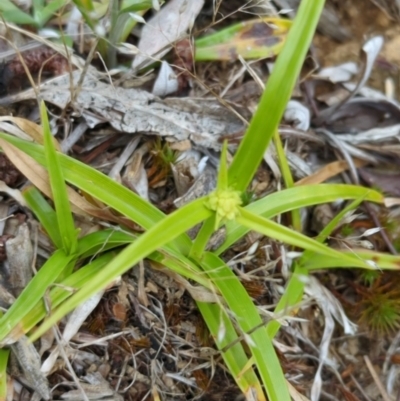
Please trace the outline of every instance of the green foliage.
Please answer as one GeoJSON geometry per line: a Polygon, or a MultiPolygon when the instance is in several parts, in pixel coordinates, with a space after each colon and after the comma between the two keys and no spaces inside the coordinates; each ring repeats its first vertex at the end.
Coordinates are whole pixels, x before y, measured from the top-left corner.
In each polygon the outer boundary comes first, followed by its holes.
{"type": "Polygon", "coordinates": [[[363,270],[361,273],[361,277],[364,283],[365,283],[369,286],[372,286],[373,284],[378,278],[381,274],[382,273],[376,270],[363,270]]]}
{"type": "Polygon", "coordinates": [[[52,241],[56,248],[62,248],[63,244],[62,242],[56,214],[53,208],[49,204],[40,192],[34,187],[30,186],[23,191],[23,195],[27,203],[31,210],[36,211],[36,216],[42,226],[52,241]]]}
{"type": "Polygon", "coordinates": [[[64,0],[53,0],[49,1],[41,0],[32,0],[32,14],[28,14],[21,10],[10,0],[2,0],[0,3],[0,13],[5,21],[17,24],[28,25],[38,28],[43,28],[45,24],[67,5],[68,1],[64,0]]]}
{"type": "Polygon", "coordinates": [[[168,142],[164,142],[158,137],[155,142],[154,144],[154,148],[152,152],[156,158],[166,165],[174,164],[176,161],[178,156],[176,151],[172,149],[171,148],[168,142]]]}
{"type": "Polygon", "coordinates": [[[196,40],[195,45],[195,61],[225,60],[227,61],[239,56],[245,59],[257,59],[276,56],[281,50],[283,46],[288,32],[292,24],[291,20],[276,18],[258,18],[254,20],[244,21],[219,30],[216,32],[196,40]]]}
{"type": "Polygon", "coordinates": [[[324,0],[302,0],[296,18],[287,38],[286,43],[278,57],[271,75],[259,103],[257,111],[253,117],[249,127],[235,155],[229,171],[229,184],[242,191],[247,187],[262,159],[265,151],[277,130],[283,114],[301,70],[305,57],[314,34],[318,19],[324,5],[324,0]],[[265,118],[267,112],[268,118],[265,118]]]}
{"type": "Polygon", "coordinates": [[[396,331],[400,328],[400,298],[399,281],[397,277],[389,277],[389,281],[385,283],[383,280],[388,279],[387,274],[381,274],[379,278],[375,278],[369,287],[357,287],[360,298],[356,305],[359,312],[359,323],[364,326],[374,334],[381,336],[396,331]]]}
{"type": "Polygon", "coordinates": [[[354,233],[354,229],[351,225],[347,224],[346,224],[342,226],[340,230],[341,235],[346,238],[354,233]]]}
{"type": "Polygon", "coordinates": [[[57,222],[62,245],[61,249],[63,249],[67,255],[71,255],[75,252],[77,244],[77,235],[78,233],[74,226],[74,221],[71,210],[66,187],[61,166],[55,149],[48,119],[45,103],[42,101],[40,105],[41,118],[43,130],[45,150],[46,160],[46,165],[48,170],[51,189],[55,206],[57,222]]]}
{"type": "Polygon", "coordinates": [[[145,12],[153,7],[153,2],[150,0],[126,0],[122,1],[114,0],[104,0],[97,4],[91,0],[72,0],[75,5],[79,10],[88,26],[92,29],[94,35],[99,38],[98,48],[108,67],[112,68],[116,67],[117,63],[116,57],[118,44],[125,41],[132,30],[145,12]],[[104,31],[104,26],[109,26],[108,30],[104,31]],[[107,24],[103,20],[107,19],[107,24]]]}
{"type": "Polygon", "coordinates": [[[249,205],[251,203],[255,200],[255,195],[254,191],[246,190],[241,195],[242,205],[245,206],[249,205]]]}
{"type": "MultiPolygon", "coordinates": [[[[67,264],[80,259],[83,255],[88,256],[88,249],[92,254],[98,251],[100,244],[115,246],[131,243],[130,246],[92,273],[78,280],[77,275],[89,269],[85,267],[60,281],[78,291],[72,295],[64,290],[60,293],[50,292],[54,314],[36,334],[34,338],[72,308],[105,286],[143,257],[147,256],[204,285],[214,292],[222,291],[220,281],[214,275],[214,271],[209,272],[209,281],[205,280],[203,254],[193,261],[187,260],[187,238],[183,233],[199,221],[211,216],[212,212],[205,207],[206,199],[200,199],[166,217],[133,193],[94,170],[62,154],[57,155],[66,180],[115,209],[125,212],[126,216],[140,222],[149,230],[137,239],[120,233],[96,233],[98,240],[84,238],[78,242],[77,251],[71,262],[61,254],[48,260],[48,267],[43,266],[26,291],[27,297],[21,296],[15,305],[14,310],[9,310],[0,322],[0,338],[6,339],[7,333],[20,322],[19,332],[28,330],[46,315],[40,300],[44,290],[54,282],[67,264]],[[31,311],[28,315],[25,310],[28,295],[31,311]],[[162,254],[153,251],[164,247],[162,254]],[[121,236],[115,243],[115,235],[121,236]],[[56,294],[60,294],[63,298],[55,298],[56,294]],[[55,265],[61,270],[55,272],[55,265]],[[30,305],[36,305],[34,309],[30,305]]],[[[382,201],[382,195],[364,188],[342,185],[321,185],[323,186],[297,187],[273,194],[241,209],[237,221],[227,225],[228,244],[237,239],[250,229],[256,229],[268,235],[298,246],[302,246],[321,253],[326,260],[328,256],[343,260],[348,265],[369,266],[364,260],[353,254],[343,255],[261,216],[271,217],[286,211],[318,202],[331,201],[339,197],[353,197],[375,201],[382,201]],[[236,227],[246,226],[239,236],[236,227]]],[[[226,306],[214,304],[201,304],[201,311],[220,348],[227,343],[218,337],[221,325],[215,325],[215,317],[223,318],[226,306]]],[[[268,371],[280,372],[279,362],[274,354],[267,353],[255,358],[257,368],[263,372],[262,381],[268,386],[268,394],[274,394],[278,391],[270,381],[268,371]],[[264,371],[266,363],[270,366],[264,371]]],[[[3,138],[22,149],[42,164],[46,165],[45,153],[42,147],[1,133],[3,138]]],[[[232,373],[240,371],[245,365],[238,355],[236,346],[223,352],[223,357],[232,373]]],[[[249,313],[250,304],[235,290],[237,305],[242,305],[240,310],[234,311],[239,321],[245,320],[249,313]]],[[[222,274],[224,270],[231,271],[221,260],[213,258],[220,263],[218,270],[222,274]]],[[[250,382],[243,383],[241,375],[237,380],[243,391],[248,387],[250,382]]],[[[249,371],[252,387],[258,388],[255,378],[249,371]]],[[[230,276],[236,284],[241,286],[240,281],[234,276],[230,276]]],[[[257,345],[259,340],[266,341],[264,336],[255,337],[257,345]]],[[[238,338],[234,330],[227,338],[238,338]]],[[[257,349],[262,349],[268,344],[260,344],[257,349]]],[[[231,326],[226,325],[225,330],[230,330],[231,326]]]]}
{"type": "Polygon", "coordinates": [[[148,170],[149,184],[151,186],[159,181],[163,179],[171,174],[171,166],[177,162],[178,156],[178,152],[172,149],[167,141],[163,142],[161,138],[157,138],[153,144],[150,152],[152,156],[151,164],[148,170]]]}
{"type": "MultiPolygon", "coordinates": [[[[265,327],[256,307],[238,278],[219,256],[225,250],[251,230],[305,250],[302,256],[295,264],[294,273],[275,311],[294,308],[303,295],[304,276],[314,269],[324,267],[359,267],[367,269],[399,268],[397,258],[370,252],[341,252],[330,248],[324,243],[346,212],[355,208],[362,200],[383,203],[384,197],[376,191],[356,186],[340,185],[315,185],[295,187],[283,152],[280,152],[281,166],[285,173],[286,189],[241,207],[241,200],[270,142],[277,134],[277,128],[301,68],[323,6],[324,0],[303,0],[284,47],[278,59],[252,122],[229,168],[226,161],[226,144],[223,148],[216,191],[208,196],[191,202],[167,216],[134,193],[95,170],[56,151],[53,145],[44,106],[41,107],[45,147],[0,133],[0,144],[4,149],[11,144],[47,168],[54,202],[54,210],[48,205],[43,207],[44,198],[29,189],[25,197],[58,249],[45,264],[13,305],[0,320],[0,343],[4,345],[25,333],[31,334],[31,339],[35,340],[70,311],[94,294],[108,286],[144,258],[150,258],[205,287],[214,298],[214,302],[196,302],[227,366],[243,393],[255,392],[258,400],[291,401],[283,372],[271,341],[281,325],[278,321],[271,322],[265,327]],[[109,230],[92,234],[78,240],[71,213],[66,183],[77,188],[146,229],[144,234],[136,235],[120,230],[109,230]],[[319,203],[330,202],[339,198],[355,200],[330,223],[316,239],[309,238],[297,230],[292,230],[274,221],[275,216],[319,203]],[[208,240],[220,223],[226,223],[226,241],[214,252],[204,251],[208,240]],[[204,223],[195,240],[191,241],[185,232],[200,223],[204,223]],[[42,300],[46,291],[52,307],[52,314],[47,316],[42,300]],[[57,222],[52,228],[44,213],[46,209],[57,222]],[[89,264],[85,258],[94,255],[89,264]],[[44,319],[34,332],[32,329],[44,319]],[[81,269],[74,268],[82,263],[81,269]]],[[[111,6],[111,22],[110,39],[103,42],[112,47],[122,38],[117,28],[121,17],[144,6],[149,7],[149,2],[125,2],[119,10],[114,0],[111,6]]],[[[97,30],[96,6],[91,0],[74,0],[92,29],[97,30]]],[[[387,308],[383,313],[393,326],[397,325],[397,317],[387,308]]],[[[175,157],[166,150],[162,158],[169,160],[175,157]]],[[[274,138],[279,152],[279,141],[274,138]]]]}
{"type": "Polygon", "coordinates": [[[7,349],[0,349],[0,400],[6,400],[7,398],[7,374],[6,370],[10,351],[7,349]]]}

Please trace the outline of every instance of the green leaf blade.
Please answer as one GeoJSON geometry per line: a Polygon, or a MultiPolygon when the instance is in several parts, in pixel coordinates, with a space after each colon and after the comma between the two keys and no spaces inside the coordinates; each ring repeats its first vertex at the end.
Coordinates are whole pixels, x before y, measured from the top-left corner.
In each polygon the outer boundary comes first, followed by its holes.
{"type": "Polygon", "coordinates": [[[42,299],[50,285],[53,284],[67,266],[74,260],[72,256],[67,256],[62,250],[58,250],[50,257],[21,293],[18,298],[3,316],[0,320],[0,341],[3,341],[6,336],[13,330],[16,328],[21,321],[42,299]]]}
{"type": "Polygon", "coordinates": [[[251,213],[244,209],[242,209],[241,215],[237,218],[237,222],[268,237],[270,237],[282,242],[311,251],[326,257],[341,258],[354,266],[368,268],[368,266],[366,262],[351,255],[342,253],[318,242],[304,235],[272,221],[251,213]]]}
{"type": "Polygon", "coordinates": [[[62,249],[63,245],[57,219],[57,216],[55,212],[44,198],[40,192],[34,187],[29,187],[23,191],[24,199],[27,201],[28,205],[33,212],[36,216],[53,243],[58,249],[62,249]]]}
{"type": "MultiPolygon", "coordinates": [[[[165,217],[165,214],[150,203],[146,201],[132,191],[92,168],[68,156],[59,153],[57,155],[60,161],[62,167],[65,180],[114,209],[126,216],[144,228],[149,229],[165,217]]],[[[0,132],[0,137],[22,150],[42,165],[46,167],[46,159],[43,147],[40,145],[25,141],[7,134],[0,132]]],[[[188,235],[184,234],[169,244],[173,246],[184,254],[188,254],[191,247],[191,242],[188,235]]]]}
{"type": "MultiPolygon", "coordinates": [[[[68,298],[70,297],[72,293],[86,285],[96,276],[101,269],[115,257],[115,253],[111,252],[103,254],[95,259],[95,260],[83,266],[56,285],[50,288],[46,296],[51,309],[55,308],[68,298]]],[[[43,302],[38,302],[21,320],[18,324],[19,333],[27,333],[48,315],[48,311],[43,302]]]]}
{"type": "Polygon", "coordinates": [[[59,307],[50,318],[43,323],[33,336],[34,340],[38,338],[62,317],[88,298],[112,283],[118,277],[124,273],[134,265],[157,249],[161,248],[166,244],[184,232],[210,216],[212,212],[204,206],[204,198],[200,198],[181,208],[169,215],[142,235],[134,242],[117,255],[89,284],[80,290],[59,307]]]}
{"type": "MultiPolygon", "coordinates": [[[[383,203],[384,197],[377,191],[359,186],[339,184],[320,184],[316,185],[299,186],[276,192],[248,205],[243,209],[266,218],[270,218],[283,213],[309,206],[336,201],[339,199],[356,199],[361,198],[367,201],[378,203],[383,203]]],[[[224,251],[249,231],[248,228],[241,225],[236,221],[227,224],[226,240],[216,252],[218,255],[224,251]]]]}
{"type": "Polygon", "coordinates": [[[40,107],[44,138],[46,162],[49,175],[49,179],[53,197],[62,244],[67,254],[72,254],[76,251],[77,243],[77,232],[74,225],[74,221],[69,202],[66,185],[64,179],[62,170],[54,145],[44,101],[42,101],[40,107]]]}
{"type": "Polygon", "coordinates": [[[259,104],[257,110],[252,119],[247,132],[240,144],[229,170],[229,176],[230,184],[239,190],[244,191],[254,175],[261,161],[271,139],[277,129],[299,74],[312,39],[321,13],[324,5],[324,0],[302,0],[298,12],[283,48],[278,57],[259,104]]]}
{"type": "Polygon", "coordinates": [[[217,304],[197,302],[197,305],[219,349],[225,349],[222,353],[222,357],[231,374],[239,387],[244,394],[247,394],[254,389],[257,393],[257,400],[264,400],[265,398],[257,376],[251,366],[243,372],[249,362],[249,359],[246,354],[242,345],[238,340],[239,338],[231,321],[224,310],[217,304]],[[222,325],[225,330],[225,334],[223,338],[219,340],[217,335],[222,325]]]}
{"type": "Polygon", "coordinates": [[[60,9],[66,5],[66,1],[64,0],[52,0],[38,13],[35,19],[36,19],[39,26],[44,26],[60,9]]]}
{"type": "Polygon", "coordinates": [[[8,349],[0,349],[0,399],[1,401],[5,401],[8,399],[7,394],[7,369],[8,361],[10,350],[8,349]]]}
{"type": "Polygon", "coordinates": [[[291,400],[285,378],[280,363],[270,339],[268,336],[262,320],[254,304],[239,280],[225,263],[214,254],[206,252],[201,262],[201,264],[204,269],[220,291],[230,310],[234,316],[243,333],[250,337],[252,341],[245,341],[250,348],[270,401],[289,401],[291,400]]]}

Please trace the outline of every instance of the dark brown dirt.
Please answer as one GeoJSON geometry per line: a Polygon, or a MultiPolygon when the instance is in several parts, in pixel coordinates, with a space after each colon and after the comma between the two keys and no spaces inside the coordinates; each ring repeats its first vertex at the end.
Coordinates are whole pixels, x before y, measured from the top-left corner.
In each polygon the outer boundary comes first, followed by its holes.
{"type": "Polygon", "coordinates": [[[333,0],[332,3],[340,16],[341,24],[351,32],[353,38],[343,43],[339,43],[325,36],[317,34],[314,40],[314,44],[318,60],[324,66],[330,66],[339,64],[350,61],[360,61],[360,50],[365,40],[373,36],[382,35],[385,40],[385,45],[378,59],[374,70],[368,84],[377,89],[384,91],[384,86],[385,78],[390,77],[395,81],[397,88],[399,81],[400,45],[400,25],[395,21],[391,19],[379,8],[370,1],[348,0],[333,0]]]}

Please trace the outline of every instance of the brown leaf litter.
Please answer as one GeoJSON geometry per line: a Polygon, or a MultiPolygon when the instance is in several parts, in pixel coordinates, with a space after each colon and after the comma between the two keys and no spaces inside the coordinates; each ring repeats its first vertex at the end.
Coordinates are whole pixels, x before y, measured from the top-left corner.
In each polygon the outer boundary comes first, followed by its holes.
{"type": "MultiPolygon", "coordinates": [[[[91,165],[145,197],[166,212],[213,189],[221,141],[227,137],[233,152],[258,102],[261,91],[259,83],[267,80],[271,60],[250,62],[200,63],[192,65],[191,57],[185,57],[177,67],[190,69],[174,98],[161,99],[145,90],[147,81],[141,89],[116,85],[117,80],[90,67],[82,80],[82,65],[75,57],[72,70],[64,75],[54,66],[64,58],[50,49],[34,58],[27,54],[24,61],[42,82],[38,88],[11,93],[1,100],[4,107],[1,129],[23,137],[33,132],[40,137],[35,100],[39,91],[51,111],[52,128],[63,151],[91,165]],[[45,81],[36,67],[45,59],[52,78],[45,81]],[[81,81],[80,88],[71,94],[71,76],[75,85],[81,81]],[[175,152],[162,161],[170,146],[175,152]]],[[[121,282],[94,301],[88,313],[73,319],[81,323],[70,328],[71,320],[60,324],[61,334],[50,333],[42,338],[40,354],[33,348],[18,351],[10,386],[14,388],[14,399],[32,399],[149,400],[231,400],[241,396],[226,371],[192,298],[212,301],[209,294],[173,274],[165,274],[159,265],[146,261],[123,276],[121,282]]],[[[298,181],[297,185],[329,181],[359,183],[376,188],[394,197],[399,197],[398,175],[400,116],[396,94],[384,88],[398,88],[397,48],[399,29],[388,17],[398,18],[396,1],[374,0],[387,14],[366,0],[362,8],[355,0],[330,0],[319,28],[330,36],[317,35],[293,97],[293,114],[286,114],[280,129],[292,171],[298,181]],[[382,51],[377,46],[377,37],[382,37],[382,51]]],[[[274,343],[295,400],[383,400],[398,395],[398,355],[400,337],[390,330],[376,331],[377,297],[396,301],[397,273],[382,273],[377,280],[356,271],[331,271],[315,273],[309,283],[296,320],[282,315],[283,328],[274,343]],[[359,324],[357,334],[352,321],[359,324]]],[[[5,155],[0,155],[1,202],[0,213],[1,307],[8,307],[28,279],[32,264],[38,269],[53,251],[53,246],[22,203],[20,191],[26,183],[14,166],[46,195],[50,196],[45,170],[30,159],[2,142],[5,155]]],[[[224,254],[267,320],[282,293],[290,266],[287,249],[273,240],[250,233],[224,254]]],[[[348,249],[353,247],[396,252],[400,249],[399,213],[395,207],[390,210],[362,204],[356,212],[346,217],[330,238],[331,245],[348,249]]],[[[69,187],[69,196],[80,225],[96,231],[102,223],[112,222],[126,226],[130,223],[69,187]]],[[[257,198],[280,188],[280,173],[275,152],[271,146],[251,185],[250,190],[257,198]]],[[[343,201],[303,210],[303,230],[315,236],[343,206],[343,201]]],[[[3,76],[19,77],[22,73],[16,57],[3,68],[3,76]]],[[[237,2],[222,2],[218,11],[226,16],[237,7],[237,2]]],[[[200,31],[210,18],[205,7],[196,22],[200,31]]],[[[296,7],[296,2],[274,1],[276,8],[296,7]]],[[[241,13],[233,13],[229,19],[248,18],[240,3],[241,13]]],[[[284,215],[281,222],[290,225],[290,217],[284,215]]],[[[178,42],[184,49],[188,49],[187,42],[178,42]]],[[[23,347],[24,338],[15,347],[23,347]]]]}

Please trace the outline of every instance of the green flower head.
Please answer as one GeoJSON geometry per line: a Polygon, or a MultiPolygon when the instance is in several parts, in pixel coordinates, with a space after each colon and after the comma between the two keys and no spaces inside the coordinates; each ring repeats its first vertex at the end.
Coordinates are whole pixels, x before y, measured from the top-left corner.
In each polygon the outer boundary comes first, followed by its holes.
{"type": "Polygon", "coordinates": [[[230,189],[217,189],[209,194],[208,198],[206,201],[206,207],[216,212],[216,225],[218,226],[221,221],[226,220],[231,220],[235,218],[240,212],[239,206],[240,206],[242,202],[240,192],[230,189]]]}

